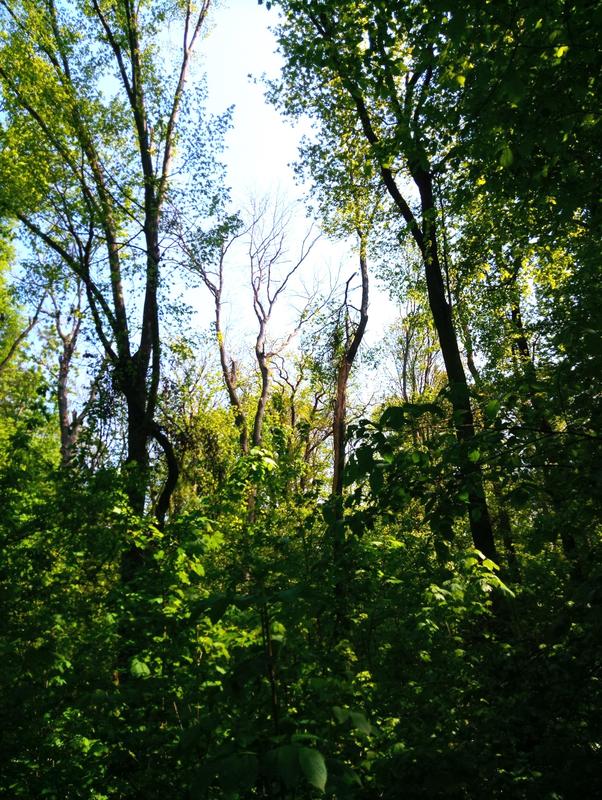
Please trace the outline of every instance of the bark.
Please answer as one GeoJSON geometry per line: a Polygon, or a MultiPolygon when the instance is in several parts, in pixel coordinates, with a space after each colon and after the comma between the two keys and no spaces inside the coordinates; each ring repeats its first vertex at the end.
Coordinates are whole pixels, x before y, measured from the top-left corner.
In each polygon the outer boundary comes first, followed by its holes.
{"type": "Polygon", "coordinates": [[[424,264],[429,304],[436,330],[449,384],[456,436],[461,448],[461,469],[468,493],[469,521],[474,545],[488,557],[495,560],[496,552],[491,522],[480,467],[468,459],[468,451],[475,437],[475,430],[468,385],[462,362],[450,306],[447,301],[437,239],[437,217],[434,199],[432,177],[429,172],[414,168],[412,175],[420,194],[422,223],[421,250],[424,264]]]}
{"type": "Polygon", "coordinates": [[[480,375],[474,359],[474,349],[472,337],[468,326],[465,320],[461,319],[460,321],[461,329],[463,336],[466,355],[467,365],[474,382],[475,386],[479,387],[481,383],[480,375]]]}
{"type": "MultiPolygon", "coordinates": [[[[346,600],[350,575],[349,557],[346,551],[345,531],[343,511],[343,493],[346,456],[345,449],[347,425],[347,392],[349,377],[367,325],[368,317],[369,283],[365,235],[358,230],[360,246],[359,256],[361,280],[361,298],[359,319],[352,334],[347,331],[338,367],[333,420],[333,473],[331,497],[332,507],[332,518],[328,532],[332,542],[333,563],[335,568],[335,630],[340,631],[348,626],[348,615],[346,600]]],[[[346,306],[343,313],[349,314],[346,306]]],[[[347,296],[344,304],[347,306],[347,296]]]]}
{"type": "Polygon", "coordinates": [[[61,447],[61,462],[64,467],[72,463],[75,453],[75,449],[81,428],[82,421],[75,411],[70,413],[68,394],[68,381],[72,357],[74,352],[76,337],[69,337],[68,341],[63,343],[63,351],[59,357],[59,370],[57,382],[57,394],[61,447]]]}
{"type": "Polygon", "coordinates": [[[353,334],[345,343],[338,367],[334,409],[333,430],[333,460],[334,464],[332,486],[332,495],[337,496],[342,496],[345,464],[345,443],[346,435],[347,389],[350,374],[367,325],[368,317],[369,285],[365,235],[360,234],[360,269],[362,289],[361,293],[360,318],[353,334]]]}
{"type": "Polygon", "coordinates": [[[77,291],[77,302],[71,310],[73,317],[73,322],[70,330],[64,331],[62,326],[60,310],[55,297],[51,291],[50,295],[54,309],[55,328],[61,342],[62,348],[59,357],[59,369],[57,379],[57,399],[61,447],[61,463],[65,467],[70,465],[75,455],[75,448],[83,420],[78,417],[77,413],[71,411],[69,405],[69,376],[81,326],[82,317],[81,313],[82,285],[78,282],[77,291]]]}
{"type": "Polygon", "coordinates": [[[405,334],[404,348],[402,358],[402,397],[405,402],[409,402],[408,381],[408,370],[410,355],[410,349],[412,336],[412,332],[408,325],[405,334]]]}
{"type": "Polygon", "coordinates": [[[127,410],[127,446],[126,467],[128,471],[127,491],[129,501],[133,511],[139,515],[144,515],[145,508],[149,461],[148,446],[149,433],[144,392],[144,387],[136,386],[136,381],[131,379],[121,384],[121,389],[126,398],[127,410]]]}
{"type": "Polygon", "coordinates": [[[233,410],[236,424],[239,430],[239,439],[242,452],[246,454],[249,449],[249,441],[247,421],[238,391],[236,365],[233,359],[229,359],[225,344],[224,334],[221,324],[221,286],[220,288],[220,297],[215,299],[215,315],[216,329],[222,374],[231,406],[233,410]]]}
{"type": "Polygon", "coordinates": [[[256,358],[260,373],[260,391],[253,423],[253,428],[252,441],[253,447],[261,447],[264,420],[267,403],[270,384],[270,373],[268,356],[265,349],[266,341],[266,323],[261,320],[255,347],[256,358]]]}
{"type": "Polygon", "coordinates": [[[167,478],[157,502],[155,510],[155,515],[158,521],[160,530],[164,527],[165,519],[169,509],[170,499],[177,485],[179,474],[179,465],[176,457],[175,452],[170,440],[163,430],[155,423],[153,427],[153,436],[163,450],[166,459],[167,467],[167,478]]]}

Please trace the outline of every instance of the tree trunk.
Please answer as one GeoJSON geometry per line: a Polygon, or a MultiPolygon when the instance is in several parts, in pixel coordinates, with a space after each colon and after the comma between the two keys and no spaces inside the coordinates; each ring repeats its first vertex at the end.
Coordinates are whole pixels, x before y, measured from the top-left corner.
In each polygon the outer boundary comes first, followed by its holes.
{"type": "MultiPolygon", "coordinates": [[[[468,453],[475,436],[474,423],[467,381],[465,375],[450,307],[447,300],[437,241],[437,211],[435,207],[432,176],[421,164],[427,161],[426,152],[420,152],[420,141],[411,140],[405,153],[411,174],[420,195],[421,205],[421,225],[399,189],[391,168],[379,162],[380,173],[385,186],[411,233],[421,253],[425,271],[429,304],[436,329],[450,387],[450,395],[453,411],[455,432],[461,449],[461,472],[468,495],[469,522],[474,546],[490,558],[497,558],[490,517],[485,494],[481,470],[478,464],[470,461],[468,453]]],[[[367,140],[372,147],[378,147],[380,143],[363,96],[358,87],[348,82],[347,87],[356,105],[360,122],[367,140]]],[[[407,127],[410,121],[406,118],[398,120],[400,125],[407,127]]]]}
{"type": "Polygon", "coordinates": [[[335,620],[337,629],[347,626],[348,614],[345,600],[350,572],[348,562],[349,558],[346,552],[345,531],[343,511],[343,489],[344,483],[347,404],[347,390],[349,377],[367,325],[368,317],[369,285],[365,235],[358,230],[360,245],[361,300],[359,321],[352,335],[346,338],[338,367],[333,422],[333,474],[331,499],[332,507],[328,533],[332,543],[333,562],[335,570],[335,595],[336,599],[335,620]]]}
{"type": "Polygon", "coordinates": [[[430,308],[437,333],[449,383],[455,431],[461,450],[461,470],[468,494],[469,522],[474,545],[488,557],[495,560],[497,556],[491,523],[480,466],[469,459],[469,449],[475,438],[475,430],[468,385],[462,362],[450,306],[447,301],[443,277],[438,250],[436,212],[433,193],[432,176],[424,170],[417,170],[412,174],[420,193],[422,220],[422,253],[430,308]]]}
{"type": "Polygon", "coordinates": [[[238,393],[236,367],[235,360],[231,360],[229,364],[221,322],[221,282],[219,292],[215,292],[215,320],[221,368],[231,407],[234,413],[236,424],[239,430],[239,439],[242,453],[246,454],[249,449],[249,440],[246,416],[238,393]]]}
{"type": "Polygon", "coordinates": [[[268,360],[265,353],[265,338],[263,335],[260,343],[258,339],[258,344],[256,348],[256,355],[261,377],[261,388],[254,419],[252,439],[253,447],[260,447],[262,442],[263,426],[269,391],[270,377],[268,360]]]}
{"type": "Polygon", "coordinates": [[[75,453],[75,449],[81,428],[81,421],[75,412],[70,415],[68,395],[68,379],[73,349],[70,344],[63,347],[63,352],[59,358],[59,371],[57,383],[57,398],[60,433],[60,442],[61,462],[62,466],[68,466],[72,463],[75,453]]]}
{"type": "Polygon", "coordinates": [[[128,385],[124,386],[122,390],[126,398],[127,406],[127,449],[126,466],[128,470],[127,492],[130,505],[133,511],[139,515],[143,515],[145,508],[145,502],[148,479],[148,442],[150,435],[147,420],[144,387],[137,387],[135,377],[128,385]]]}
{"type": "Polygon", "coordinates": [[[343,482],[345,463],[345,454],[347,395],[347,388],[351,365],[348,361],[345,354],[342,358],[338,369],[333,421],[333,469],[332,492],[333,496],[341,496],[343,492],[343,482]]]}

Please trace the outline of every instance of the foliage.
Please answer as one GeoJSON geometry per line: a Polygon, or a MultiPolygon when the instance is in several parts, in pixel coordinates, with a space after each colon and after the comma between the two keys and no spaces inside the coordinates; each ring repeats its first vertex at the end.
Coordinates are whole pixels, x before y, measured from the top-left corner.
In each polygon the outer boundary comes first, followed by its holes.
{"type": "MultiPolygon", "coordinates": [[[[124,48],[134,5],[120,2],[57,4],[59,29],[52,29],[54,3],[0,2],[3,100],[0,165],[6,168],[0,203],[18,247],[0,249],[0,601],[1,796],[9,798],[251,800],[498,798],[566,800],[591,796],[600,780],[602,638],[600,333],[599,126],[592,106],[599,84],[600,4],[409,2],[281,2],[280,39],[287,65],[270,92],[290,114],[312,107],[321,135],[303,145],[301,170],[312,176],[314,204],[329,231],[340,236],[370,227],[370,257],[401,310],[386,347],[401,380],[349,427],[341,491],[331,491],[333,467],[329,453],[344,323],[352,320],[348,305],[306,309],[313,321],[296,356],[256,343],[261,389],[252,370],[227,359],[222,337],[191,330],[190,317],[164,281],[155,295],[158,315],[178,321],[150,350],[161,354],[152,419],[155,444],[144,443],[145,485],[138,493],[131,452],[130,398],[114,368],[100,372],[72,461],[61,461],[56,389],[43,361],[56,357],[57,336],[36,344],[26,341],[36,314],[49,314],[43,293],[17,303],[17,252],[29,285],[71,285],[57,259],[32,242],[32,222],[67,247],[67,265],[87,224],[91,226],[88,305],[70,312],[83,315],[88,358],[117,344],[108,334],[117,285],[102,255],[112,233],[120,245],[120,267],[133,292],[127,329],[135,332],[136,280],[146,266],[129,237],[136,227],[157,220],[169,238],[170,267],[208,275],[219,318],[222,272],[211,272],[240,219],[230,210],[214,156],[228,116],[214,121],[209,144],[193,136],[200,109],[189,98],[180,143],[192,147],[193,170],[165,196],[165,216],[139,215],[145,187],[135,162],[140,153],[125,98],[109,97],[95,78],[110,75],[109,32],[98,27],[102,10],[124,48]],[[474,419],[472,435],[463,437],[453,383],[443,369],[421,248],[399,243],[407,233],[379,181],[429,171],[435,201],[419,219],[423,233],[437,223],[444,295],[470,378],[465,382],[474,419]],[[479,485],[487,496],[498,562],[474,548],[470,533],[479,485]],[[120,196],[100,193],[82,131],[88,131],[120,196]],[[378,141],[367,142],[351,89],[360,89],[378,126],[378,141]],[[259,434],[242,442],[241,419],[252,417],[260,393],[259,434]],[[404,129],[392,87],[411,104],[411,130],[404,129]],[[314,34],[334,20],[338,51],[314,34]],[[73,73],[54,61],[58,41],[73,73]],[[157,506],[174,479],[162,514],[157,506]]],[[[143,40],[136,57],[159,143],[168,137],[163,78],[175,78],[161,59],[161,26],[191,9],[185,2],[136,5],[143,40]]],[[[256,311],[275,288],[270,269],[255,286],[256,311]]],[[[357,370],[349,384],[350,408],[356,387],[374,379],[357,370]]],[[[277,257],[282,229],[267,235],[277,257]]],[[[147,388],[152,366],[147,363],[139,389],[147,388]]]]}

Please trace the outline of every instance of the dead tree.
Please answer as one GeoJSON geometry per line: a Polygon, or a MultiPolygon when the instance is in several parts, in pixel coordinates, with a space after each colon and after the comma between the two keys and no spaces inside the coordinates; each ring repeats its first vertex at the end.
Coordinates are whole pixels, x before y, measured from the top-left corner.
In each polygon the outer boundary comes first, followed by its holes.
{"type": "Polygon", "coordinates": [[[258,322],[258,328],[255,344],[255,354],[260,376],[260,391],[253,422],[252,444],[255,448],[261,445],[266,406],[269,392],[272,360],[284,351],[306,321],[315,313],[315,308],[310,314],[308,302],[304,307],[294,328],[278,342],[268,343],[268,328],[277,302],[292,278],[309,256],[319,237],[311,227],[303,237],[297,256],[290,259],[287,250],[287,230],[291,221],[290,211],[275,201],[271,209],[268,200],[253,204],[253,220],[249,229],[248,252],[254,312],[258,322]]]}
{"type": "Polygon", "coordinates": [[[295,275],[306,261],[319,237],[311,228],[304,235],[296,256],[290,258],[288,250],[289,229],[292,221],[291,211],[277,200],[264,199],[252,202],[250,223],[234,234],[223,235],[216,258],[210,259],[196,240],[186,234],[184,220],[177,221],[179,244],[187,257],[191,271],[200,276],[214,299],[214,321],[223,379],[239,432],[242,453],[247,453],[251,447],[259,447],[262,442],[264,422],[271,381],[271,366],[274,359],[285,351],[304,323],[316,313],[316,309],[310,309],[312,298],[307,300],[298,315],[297,321],[286,335],[278,340],[270,340],[269,333],[270,325],[276,305],[295,275]],[[228,352],[222,317],[226,264],[239,244],[246,240],[246,257],[249,267],[253,309],[258,325],[254,345],[255,356],[260,378],[258,399],[252,421],[244,406],[243,397],[239,383],[237,362],[228,352]]]}

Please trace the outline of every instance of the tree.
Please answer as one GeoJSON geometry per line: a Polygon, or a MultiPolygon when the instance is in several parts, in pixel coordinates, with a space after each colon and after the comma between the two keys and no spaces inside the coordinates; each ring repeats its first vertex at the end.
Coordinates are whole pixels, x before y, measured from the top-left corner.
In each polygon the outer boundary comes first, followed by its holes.
{"type": "Polygon", "coordinates": [[[290,331],[278,341],[269,339],[269,327],[277,304],[292,279],[307,260],[319,238],[311,228],[306,232],[295,254],[291,257],[289,241],[292,218],[292,211],[278,199],[252,201],[248,220],[243,221],[227,218],[219,229],[208,234],[196,231],[196,239],[190,230],[186,231],[180,219],[178,234],[179,243],[189,261],[189,268],[201,278],[214,299],[215,329],[223,379],[239,430],[242,453],[248,453],[251,447],[261,447],[264,423],[271,382],[272,362],[284,352],[304,323],[316,313],[309,300],[298,315],[298,319],[290,331]],[[250,422],[239,385],[238,364],[229,354],[222,319],[223,297],[228,258],[240,246],[245,246],[245,257],[248,263],[253,312],[257,320],[257,330],[254,347],[255,360],[259,374],[259,390],[254,413],[250,422]]]}
{"type": "MultiPolygon", "coordinates": [[[[16,320],[16,315],[10,315],[4,322],[4,335],[5,341],[2,356],[0,359],[0,373],[4,372],[9,366],[21,346],[35,327],[39,319],[42,308],[46,299],[46,294],[44,293],[35,308],[34,313],[19,331],[14,330],[14,323],[16,320]]],[[[2,287],[4,295],[0,301],[3,307],[8,305],[8,293],[4,287],[2,287]]]]}
{"type": "Polygon", "coordinates": [[[66,7],[56,5],[54,1],[15,3],[5,0],[2,4],[2,21],[8,35],[3,46],[0,77],[9,122],[4,135],[4,161],[11,159],[11,148],[26,142],[28,173],[9,171],[13,196],[4,195],[2,213],[16,217],[30,234],[56,254],[83,285],[97,335],[111,364],[114,383],[127,402],[128,449],[127,460],[133,472],[129,493],[131,505],[140,514],[145,507],[149,439],[154,438],[165,453],[169,473],[154,513],[162,524],[177,480],[177,464],[170,441],[155,420],[161,365],[158,297],[160,282],[162,214],[172,175],[177,126],[192,55],[211,4],[208,0],[195,10],[190,2],[175,11],[162,3],[148,3],[139,7],[127,0],[116,4],[95,0],[66,7]],[[173,77],[162,75],[156,56],[156,36],[170,15],[182,22],[181,54],[173,77]],[[130,263],[140,272],[142,295],[139,325],[133,322],[135,300],[126,303],[126,283],[131,276],[130,263]]]}
{"type": "Polygon", "coordinates": [[[34,299],[34,313],[29,319],[25,318],[16,289],[9,282],[9,269],[15,253],[6,238],[0,238],[0,409],[2,420],[0,427],[0,462],[9,462],[13,441],[26,430],[30,416],[35,422],[34,428],[48,425],[45,404],[46,386],[40,368],[29,359],[27,338],[38,322],[47,298],[47,291],[38,288],[39,298],[34,299]]]}
{"type": "Polygon", "coordinates": [[[452,313],[446,294],[440,245],[441,223],[437,206],[437,175],[444,165],[451,136],[449,127],[442,132],[437,125],[443,121],[436,112],[443,94],[449,94],[444,65],[438,57],[439,40],[445,41],[445,12],[429,15],[425,6],[418,4],[281,2],[285,20],[278,28],[279,43],[286,59],[280,105],[291,113],[312,110],[326,130],[339,130],[343,136],[361,137],[366,166],[378,174],[419,249],[424,266],[429,303],[447,374],[456,434],[461,445],[462,470],[469,498],[469,519],[474,545],[489,556],[495,557],[495,547],[480,467],[467,457],[475,436],[473,412],[452,313]],[[404,173],[410,177],[419,197],[419,207],[414,211],[399,184],[404,173]]]}
{"type": "MultiPolygon", "coordinates": [[[[434,0],[284,3],[300,11],[283,33],[298,55],[297,85],[285,96],[292,110],[318,109],[316,135],[303,143],[303,170],[313,178],[312,202],[326,232],[350,244],[344,283],[327,300],[294,310],[301,327],[299,347],[285,347],[295,322],[277,327],[313,238],[287,246],[286,216],[260,202],[246,224],[230,213],[215,156],[228,114],[211,121],[209,141],[198,133],[200,88],[179,121],[173,172],[159,218],[160,381],[146,451],[142,512],[132,506],[134,462],[128,466],[128,401],[114,361],[95,373],[109,347],[119,356],[106,229],[114,234],[133,365],[143,339],[148,263],[143,173],[132,113],[101,13],[127,52],[127,2],[58,3],[59,35],[52,31],[49,2],[0,3],[5,77],[1,124],[2,210],[21,220],[14,254],[0,237],[0,725],[2,732],[2,798],[197,798],[201,800],[367,800],[491,797],[495,800],[589,797],[599,777],[602,637],[601,291],[595,181],[599,178],[599,130],[584,112],[597,87],[598,3],[434,0]],[[429,298],[429,266],[385,182],[388,169],[426,243],[434,226],[443,289],[466,374],[475,427],[470,443],[460,436],[429,298]],[[382,345],[395,363],[396,383],[387,387],[361,337],[367,325],[368,266],[399,304],[400,318],[382,345]],[[470,546],[468,458],[481,472],[506,569],[470,546]],[[235,294],[234,314],[252,317],[248,351],[234,364],[224,316],[232,265],[247,297],[235,294]],[[195,332],[186,296],[193,281],[207,286],[216,324],[195,332]],[[57,41],[64,42],[78,99],[64,90],[51,57],[57,41]],[[90,132],[107,190],[104,205],[78,126],[90,132]],[[431,179],[436,209],[424,215],[416,179],[421,170],[431,179]],[[166,481],[180,471],[163,524],[157,524],[166,481]],[[362,98],[379,143],[370,147],[356,101],[362,98]],[[16,43],[39,44],[30,69],[16,43]],[[401,126],[406,101],[413,110],[409,133],[401,126]],[[379,401],[360,408],[373,381],[379,401]],[[171,466],[159,434],[166,436],[177,464],[171,466]],[[547,82],[563,103],[551,108],[547,82]],[[96,374],[90,403],[83,388],[96,374]]],[[[171,39],[149,36],[186,3],[143,0],[135,8],[151,49],[140,50],[154,141],[164,142],[159,63],[170,64],[171,39]]],[[[154,349],[143,389],[146,404],[152,391],[154,349]]]]}

